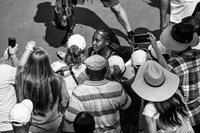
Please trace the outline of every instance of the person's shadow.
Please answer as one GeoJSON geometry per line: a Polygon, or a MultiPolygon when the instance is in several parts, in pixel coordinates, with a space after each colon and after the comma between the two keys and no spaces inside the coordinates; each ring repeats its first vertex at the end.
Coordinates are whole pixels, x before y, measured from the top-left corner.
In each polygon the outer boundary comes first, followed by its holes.
{"type": "MultiPolygon", "coordinates": [[[[51,46],[57,48],[61,46],[62,45],[61,43],[65,35],[66,31],[64,30],[60,30],[55,27],[52,22],[53,18],[52,17],[52,12],[55,6],[52,6],[50,2],[44,2],[37,5],[37,9],[38,9],[35,16],[33,18],[35,22],[40,23],[44,23],[44,24],[46,27],[46,32],[44,36],[43,37],[46,42],[51,46]]],[[[96,30],[101,27],[104,26],[108,26],[97,14],[90,10],[86,8],[79,7],[75,7],[75,27],[76,29],[76,25],[81,24],[81,25],[85,25],[91,27],[96,30]]],[[[126,39],[126,35],[124,33],[117,29],[115,29],[111,27],[116,34],[116,35],[126,39]]]]}
{"type": "Polygon", "coordinates": [[[57,48],[61,46],[61,42],[65,35],[66,30],[60,30],[55,27],[52,22],[52,12],[54,8],[54,6],[52,6],[50,2],[43,2],[45,3],[41,3],[37,5],[37,9],[38,9],[34,18],[34,21],[38,23],[44,23],[46,27],[46,32],[44,36],[43,37],[46,42],[51,46],[57,48]]]}

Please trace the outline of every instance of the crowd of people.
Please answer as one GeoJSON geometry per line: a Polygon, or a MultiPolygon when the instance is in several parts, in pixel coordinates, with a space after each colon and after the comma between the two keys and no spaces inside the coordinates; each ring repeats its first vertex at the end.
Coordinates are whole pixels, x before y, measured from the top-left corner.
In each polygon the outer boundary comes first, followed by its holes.
{"type": "MultiPolygon", "coordinates": [[[[48,53],[42,48],[37,46],[36,41],[31,41],[27,42],[26,48],[20,59],[18,59],[18,43],[14,47],[8,46],[0,60],[0,132],[5,133],[123,133],[198,133],[200,130],[200,59],[199,46],[200,17],[198,19],[199,3],[193,12],[182,18],[176,22],[171,17],[170,24],[167,24],[164,19],[161,23],[162,31],[158,41],[152,33],[148,32],[150,44],[148,48],[142,48],[122,45],[115,34],[110,27],[101,27],[95,31],[92,37],[92,46],[87,49],[87,43],[83,35],[77,34],[73,34],[67,39],[65,52],[58,52],[59,60],[55,62],[51,63],[48,53]]],[[[111,10],[115,10],[114,6],[111,10]]]]}

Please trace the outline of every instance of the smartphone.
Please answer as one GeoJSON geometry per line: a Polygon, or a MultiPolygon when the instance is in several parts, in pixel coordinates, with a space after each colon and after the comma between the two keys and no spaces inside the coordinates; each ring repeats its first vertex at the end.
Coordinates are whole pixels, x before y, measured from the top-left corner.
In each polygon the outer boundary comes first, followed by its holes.
{"type": "Polygon", "coordinates": [[[133,38],[133,43],[136,44],[150,44],[149,36],[150,38],[149,34],[136,34],[138,35],[134,35],[133,38]]]}
{"type": "Polygon", "coordinates": [[[12,48],[15,47],[16,43],[16,38],[12,37],[9,37],[8,40],[8,45],[12,47],[12,48]]]}

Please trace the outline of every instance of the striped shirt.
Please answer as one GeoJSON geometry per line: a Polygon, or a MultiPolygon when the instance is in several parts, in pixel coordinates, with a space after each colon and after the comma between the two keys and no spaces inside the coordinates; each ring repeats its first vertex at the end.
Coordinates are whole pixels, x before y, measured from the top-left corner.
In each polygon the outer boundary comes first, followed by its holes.
{"type": "Polygon", "coordinates": [[[169,70],[174,73],[178,75],[180,79],[180,90],[183,96],[189,110],[188,112],[189,114],[189,119],[192,126],[196,125],[200,123],[200,80],[200,55],[198,54],[197,54],[196,50],[189,49],[186,51],[174,58],[169,60],[168,65],[169,70]]]}
{"type": "Polygon", "coordinates": [[[87,80],[82,84],[76,87],[72,94],[69,105],[65,113],[65,117],[67,121],[72,122],[73,122],[77,114],[82,111],[87,111],[93,115],[95,120],[95,127],[96,132],[103,133],[120,133],[121,131],[120,120],[119,109],[124,109],[128,108],[131,102],[131,100],[129,96],[124,92],[124,90],[120,84],[114,81],[109,81],[105,79],[101,81],[91,81],[87,80]]]}

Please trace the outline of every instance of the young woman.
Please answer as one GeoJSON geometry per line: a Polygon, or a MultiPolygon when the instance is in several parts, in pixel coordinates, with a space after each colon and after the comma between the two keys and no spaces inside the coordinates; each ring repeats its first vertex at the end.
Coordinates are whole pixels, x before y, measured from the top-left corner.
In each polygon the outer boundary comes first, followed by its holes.
{"type": "Polygon", "coordinates": [[[30,127],[30,132],[57,132],[58,128],[60,125],[62,118],[61,111],[62,107],[66,108],[69,98],[68,92],[66,91],[66,87],[64,82],[61,77],[54,73],[53,69],[51,67],[49,57],[46,51],[41,48],[35,48],[35,41],[30,41],[26,47],[26,49],[20,60],[19,64],[18,71],[16,78],[16,89],[18,102],[20,102],[24,99],[29,99],[33,102],[33,106],[32,123],[30,127]]]}
{"type": "Polygon", "coordinates": [[[185,103],[183,101],[182,96],[178,93],[176,92],[180,82],[178,76],[170,72],[161,66],[161,65],[154,61],[149,60],[142,64],[139,69],[135,78],[135,80],[132,84],[132,87],[135,92],[142,98],[150,102],[145,106],[145,107],[143,111],[147,125],[148,131],[150,133],[194,133],[193,129],[189,122],[188,115],[188,114],[185,103]]]}
{"type": "MultiPolygon", "coordinates": [[[[85,58],[86,44],[85,38],[82,36],[78,34],[75,34],[70,36],[68,41],[67,44],[67,49],[66,54],[63,60],[64,61],[60,61],[54,62],[52,65],[52,67],[56,72],[59,68],[59,71],[61,71],[64,78],[66,84],[67,90],[70,96],[77,85],[80,84],[87,79],[87,78],[86,74],[84,74],[86,67],[83,63],[82,63],[85,58]]],[[[62,123],[61,130],[63,132],[69,132],[73,129],[70,129],[71,126],[68,126],[68,124],[64,119],[62,123]]]]}
{"type": "Polygon", "coordinates": [[[98,54],[102,56],[107,59],[111,56],[113,55],[117,55],[122,57],[125,63],[126,62],[130,59],[133,49],[131,47],[127,46],[121,46],[119,41],[117,37],[114,32],[113,32],[111,28],[107,27],[103,27],[94,32],[92,39],[92,48],[91,46],[88,50],[88,56],[95,55],[93,54],[98,54]]]}

